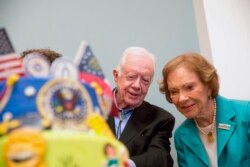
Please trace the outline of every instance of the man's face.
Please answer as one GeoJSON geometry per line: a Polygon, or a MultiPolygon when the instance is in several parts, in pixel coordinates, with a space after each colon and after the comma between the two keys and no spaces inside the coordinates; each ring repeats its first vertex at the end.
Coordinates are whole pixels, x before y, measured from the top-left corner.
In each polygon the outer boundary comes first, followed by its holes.
{"type": "Polygon", "coordinates": [[[130,57],[132,58],[127,60],[125,65],[122,67],[121,71],[114,70],[113,73],[114,79],[116,83],[117,89],[116,99],[118,107],[121,108],[134,108],[139,106],[143,101],[147,93],[153,77],[153,65],[151,61],[146,59],[147,60],[139,60],[142,58],[136,58],[130,57]]]}

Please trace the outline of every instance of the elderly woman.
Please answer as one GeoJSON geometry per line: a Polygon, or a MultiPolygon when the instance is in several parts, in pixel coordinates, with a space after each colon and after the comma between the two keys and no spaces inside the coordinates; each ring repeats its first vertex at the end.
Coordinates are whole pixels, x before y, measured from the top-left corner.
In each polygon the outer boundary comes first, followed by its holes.
{"type": "Polygon", "coordinates": [[[167,101],[174,104],[178,111],[187,118],[177,129],[174,135],[175,145],[177,152],[179,167],[191,167],[195,166],[200,167],[250,167],[250,101],[234,100],[223,97],[218,95],[219,89],[219,85],[218,76],[215,68],[203,57],[196,53],[185,53],[176,57],[167,63],[162,70],[163,79],[160,85],[160,91],[165,94],[167,101]]]}

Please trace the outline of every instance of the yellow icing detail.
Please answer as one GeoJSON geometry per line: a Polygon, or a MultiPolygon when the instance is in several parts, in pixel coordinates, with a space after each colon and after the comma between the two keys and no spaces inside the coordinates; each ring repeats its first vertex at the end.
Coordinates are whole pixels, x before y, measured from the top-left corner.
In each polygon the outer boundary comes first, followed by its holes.
{"type": "Polygon", "coordinates": [[[95,90],[98,95],[101,95],[103,92],[102,88],[98,83],[93,81],[93,82],[90,83],[90,84],[95,90]]]}
{"type": "Polygon", "coordinates": [[[87,126],[91,128],[96,134],[101,135],[107,136],[113,138],[115,138],[112,132],[104,119],[98,114],[91,114],[86,120],[85,122],[87,126]]]}
{"type": "Polygon", "coordinates": [[[6,83],[8,87],[12,87],[20,78],[19,75],[15,74],[13,75],[12,75],[8,78],[6,83]]]}

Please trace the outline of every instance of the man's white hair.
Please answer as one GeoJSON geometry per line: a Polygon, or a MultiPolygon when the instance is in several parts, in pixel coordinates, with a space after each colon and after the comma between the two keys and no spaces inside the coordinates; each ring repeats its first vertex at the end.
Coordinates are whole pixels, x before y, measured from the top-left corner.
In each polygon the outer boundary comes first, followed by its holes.
{"type": "Polygon", "coordinates": [[[119,62],[117,67],[117,71],[120,71],[121,72],[124,65],[129,57],[129,56],[133,55],[134,56],[140,56],[144,58],[148,58],[152,60],[153,66],[153,71],[155,71],[156,59],[154,55],[146,49],[141,47],[133,46],[132,47],[128,47],[122,54],[122,56],[119,62]]]}

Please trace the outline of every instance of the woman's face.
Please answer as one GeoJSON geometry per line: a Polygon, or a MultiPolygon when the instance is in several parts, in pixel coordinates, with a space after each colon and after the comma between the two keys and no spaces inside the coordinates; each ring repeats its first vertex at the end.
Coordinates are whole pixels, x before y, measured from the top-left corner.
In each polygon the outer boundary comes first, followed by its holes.
{"type": "Polygon", "coordinates": [[[170,95],[171,100],[178,110],[180,112],[186,117],[191,119],[201,117],[206,113],[209,108],[209,98],[208,98],[211,94],[211,89],[208,88],[208,86],[204,85],[200,80],[197,74],[189,69],[183,65],[181,65],[169,73],[167,80],[167,83],[170,95]]]}

